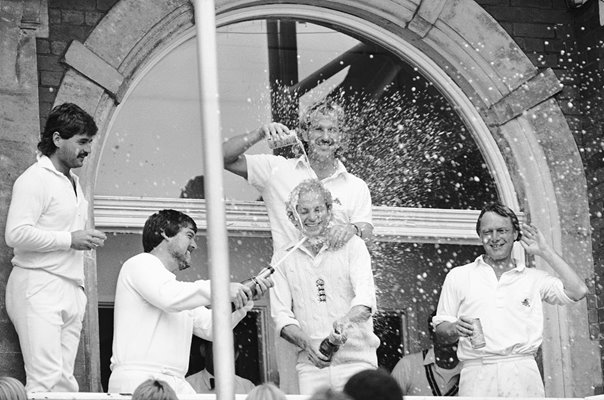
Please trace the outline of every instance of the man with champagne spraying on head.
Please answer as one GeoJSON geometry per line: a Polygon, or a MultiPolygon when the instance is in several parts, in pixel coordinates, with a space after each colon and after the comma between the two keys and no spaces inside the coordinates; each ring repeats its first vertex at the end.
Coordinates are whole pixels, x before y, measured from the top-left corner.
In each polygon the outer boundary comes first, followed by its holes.
{"type": "Polygon", "coordinates": [[[372,314],[376,309],[375,289],[369,253],[362,238],[354,237],[338,249],[330,248],[329,233],[331,228],[333,203],[331,194],[317,179],[304,181],[294,188],[287,204],[287,216],[298,231],[298,235],[307,238],[299,248],[290,253],[289,249],[295,242],[276,253],[276,258],[282,259],[272,276],[275,284],[270,297],[271,311],[277,334],[296,346],[298,350],[296,366],[301,394],[311,394],[320,387],[328,386],[340,391],[349,377],[362,370],[378,368],[376,350],[380,342],[373,332],[372,314]],[[287,258],[281,256],[289,254],[287,258]]]}

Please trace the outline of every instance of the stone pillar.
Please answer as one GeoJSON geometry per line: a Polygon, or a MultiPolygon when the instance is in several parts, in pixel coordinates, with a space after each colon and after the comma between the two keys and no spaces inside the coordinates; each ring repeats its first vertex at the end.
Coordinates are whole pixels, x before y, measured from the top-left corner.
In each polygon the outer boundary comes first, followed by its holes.
{"type": "Polygon", "coordinates": [[[0,192],[0,376],[7,375],[24,380],[23,364],[17,335],[6,313],[5,302],[5,287],[11,268],[12,249],[7,246],[4,239],[4,229],[14,181],[35,159],[35,150],[39,135],[38,79],[37,73],[36,37],[46,37],[48,33],[47,0],[15,0],[0,2],[2,6],[0,24],[0,192]]]}

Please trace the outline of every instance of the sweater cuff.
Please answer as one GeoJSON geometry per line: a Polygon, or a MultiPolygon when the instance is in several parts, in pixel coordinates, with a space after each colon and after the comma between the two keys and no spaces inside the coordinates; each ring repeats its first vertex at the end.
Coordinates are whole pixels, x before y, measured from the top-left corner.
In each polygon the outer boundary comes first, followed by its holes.
{"type": "Polygon", "coordinates": [[[56,241],[58,248],[62,250],[68,250],[71,248],[72,240],[71,232],[64,232],[60,231],[62,232],[57,232],[56,241]]]}

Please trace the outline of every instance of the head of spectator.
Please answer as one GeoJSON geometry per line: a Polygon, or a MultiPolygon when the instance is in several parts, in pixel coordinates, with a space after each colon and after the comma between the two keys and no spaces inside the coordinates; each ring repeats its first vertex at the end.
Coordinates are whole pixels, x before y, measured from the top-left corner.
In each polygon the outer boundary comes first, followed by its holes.
{"type": "Polygon", "coordinates": [[[143,228],[142,240],[144,252],[151,253],[166,240],[166,250],[171,256],[175,258],[178,265],[178,270],[187,269],[190,265],[191,252],[197,247],[195,241],[195,235],[197,231],[197,226],[193,219],[182,212],[170,209],[165,209],[151,215],[146,221],[143,228]]]}
{"type": "Polygon", "coordinates": [[[268,382],[259,385],[253,388],[247,395],[246,400],[286,400],[287,398],[284,392],[274,384],[270,382],[268,382]]]}
{"type": "Polygon", "coordinates": [[[348,139],[346,121],[346,114],[344,108],[331,98],[327,98],[311,107],[304,113],[300,116],[300,136],[310,159],[317,157],[333,160],[339,155],[340,151],[346,147],[348,139]]]}
{"type": "Polygon", "coordinates": [[[0,377],[0,400],[27,400],[27,394],[24,386],[22,382],[12,377],[0,377]]]}
{"type": "Polygon", "coordinates": [[[514,241],[518,241],[522,237],[519,221],[516,215],[509,207],[497,202],[490,202],[485,205],[481,211],[476,224],[476,231],[480,238],[487,258],[497,262],[502,261],[509,260],[512,253],[514,241]]]}
{"type": "Polygon", "coordinates": [[[350,396],[349,396],[343,392],[334,390],[334,389],[328,387],[324,387],[317,390],[310,396],[308,400],[352,400],[350,396]]]}
{"type": "Polygon", "coordinates": [[[149,379],[140,384],[135,390],[132,396],[131,400],[179,400],[174,390],[165,382],[161,380],[149,379]]]}
{"type": "Polygon", "coordinates": [[[53,108],[49,115],[37,146],[40,153],[54,160],[58,160],[68,169],[81,167],[86,157],[91,151],[92,138],[96,135],[98,129],[94,120],[89,114],[78,106],[72,103],[64,103],[53,108]]]}
{"type": "Polygon", "coordinates": [[[310,179],[302,182],[295,187],[290,194],[289,200],[286,204],[286,212],[291,222],[306,236],[310,238],[325,236],[329,230],[329,225],[331,221],[333,200],[330,191],[326,189],[320,181],[316,179],[310,179]]]}
{"type": "Polygon", "coordinates": [[[431,319],[436,315],[436,310],[433,311],[428,319],[428,333],[434,348],[435,362],[439,367],[446,369],[451,369],[457,366],[459,360],[456,353],[458,342],[446,343],[435,334],[435,329],[431,319]]]}
{"type": "Polygon", "coordinates": [[[368,369],[357,373],[348,380],[342,391],[354,400],[399,400],[403,397],[401,388],[394,378],[387,372],[381,369],[368,369]]]}
{"type": "MultiPolygon", "coordinates": [[[[194,350],[198,348],[199,352],[200,358],[203,359],[203,364],[205,368],[210,374],[214,375],[213,342],[200,338],[196,336],[193,336],[192,343],[192,347],[194,350]]],[[[240,346],[237,339],[237,335],[234,335],[233,344],[234,342],[234,358],[236,362],[239,356],[240,350],[240,346]]]]}

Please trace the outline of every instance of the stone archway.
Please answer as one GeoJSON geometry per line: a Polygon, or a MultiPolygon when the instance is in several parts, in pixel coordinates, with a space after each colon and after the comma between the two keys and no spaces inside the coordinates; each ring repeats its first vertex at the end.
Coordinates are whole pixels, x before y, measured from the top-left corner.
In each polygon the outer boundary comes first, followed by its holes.
{"type": "MultiPolygon", "coordinates": [[[[292,1],[287,4],[248,0],[216,0],[217,22],[241,20],[271,15],[304,16],[330,22],[344,30],[363,29],[386,47],[415,64],[438,85],[443,93],[460,111],[496,177],[502,198],[514,207],[523,210],[533,222],[543,228],[558,251],[581,268],[582,276],[592,278],[593,272],[585,175],[577,147],[564,117],[553,96],[562,89],[552,70],[538,71],[499,24],[472,0],[425,0],[421,1],[367,0],[292,1]]],[[[83,44],[74,41],[65,55],[65,61],[71,68],[64,77],[56,102],[76,101],[95,115],[102,135],[107,132],[113,112],[140,71],[159,50],[193,26],[192,4],[185,0],[171,2],[123,0],[116,4],[83,44]]],[[[546,334],[544,342],[544,370],[548,396],[582,396],[590,394],[590,386],[601,378],[598,345],[589,338],[585,301],[570,308],[546,308],[546,334]]],[[[87,195],[92,198],[100,151],[96,151],[83,171],[87,195]]],[[[91,296],[90,303],[91,327],[96,315],[96,301],[91,296]]],[[[89,283],[96,283],[95,268],[87,268],[89,283]]]]}

